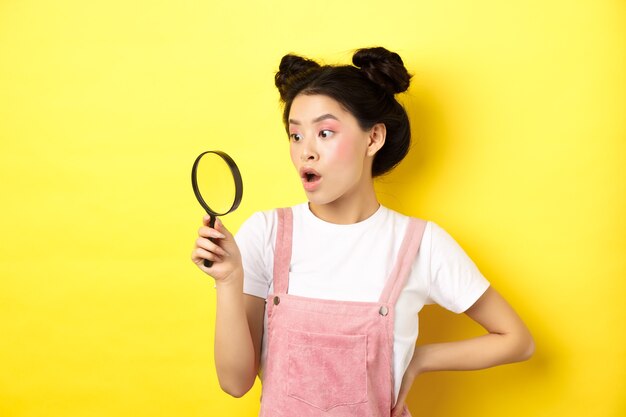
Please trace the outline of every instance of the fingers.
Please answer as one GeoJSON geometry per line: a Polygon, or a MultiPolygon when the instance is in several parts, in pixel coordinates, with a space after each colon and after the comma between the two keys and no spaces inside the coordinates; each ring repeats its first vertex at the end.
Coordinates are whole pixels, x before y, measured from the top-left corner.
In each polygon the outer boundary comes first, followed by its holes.
{"type": "Polygon", "coordinates": [[[399,411],[403,405],[398,401],[394,407],[391,412],[390,417],[398,417],[401,415],[398,413],[398,409],[399,411]]]}
{"type": "Polygon", "coordinates": [[[409,375],[405,374],[398,394],[398,398],[396,404],[392,410],[391,417],[400,417],[405,415],[406,404],[405,403],[407,397],[411,386],[413,381],[409,375]]]}
{"type": "Polygon", "coordinates": [[[198,235],[205,238],[224,239],[227,237],[222,233],[214,229],[207,226],[204,226],[198,229],[198,235]]]}
{"type": "Polygon", "coordinates": [[[219,274],[229,268],[237,266],[241,262],[238,248],[233,235],[229,232],[220,220],[216,218],[214,227],[209,227],[211,216],[205,215],[203,218],[203,226],[198,229],[198,236],[195,242],[195,246],[192,252],[191,260],[205,272],[211,274],[210,270],[219,274]],[[218,270],[213,267],[204,267],[204,260],[207,260],[223,264],[218,270]]]}
{"type": "Polygon", "coordinates": [[[233,237],[229,230],[226,228],[219,218],[216,218],[215,227],[216,230],[226,236],[230,239],[233,237]]]}
{"type": "Polygon", "coordinates": [[[212,252],[210,252],[202,248],[198,247],[193,250],[192,255],[192,261],[198,265],[202,264],[204,260],[209,260],[215,262],[220,262],[224,259],[212,252]]]}
{"type": "MultiPolygon", "coordinates": [[[[215,229],[226,235],[230,235],[230,233],[228,230],[221,221],[219,217],[215,217],[215,222],[214,229],[215,229]]],[[[203,218],[203,224],[208,227],[210,223],[211,216],[206,214],[203,218]]]]}
{"type": "MultiPolygon", "coordinates": [[[[223,239],[225,238],[229,238],[229,239],[233,236],[230,232],[224,225],[219,218],[216,217],[216,220],[214,225],[213,230],[215,230],[220,234],[217,236],[207,236],[210,237],[219,237],[223,239]]],[[[210,222],[210,216],[208,215],[203,216],[203,221],[204,227],[210,228],[209,224],[210,222]]]]}
{"type": "Polygon", "coordinates": [[[212,241],[208,239],[203,237],[199,237],[196,241],[196,247],[203,249],[216,255],[220,257],[225,257],[229,255],[224,249],[212,241]]]}
{"type": "Polygon", "coordinates": [[[227,238],[224,234],[208,226],[210,219],[210,215],[203,216],[203,226],[198,229],[198,237],[195,242],[195,246],[191,257],[193,262],[199,265],[203,263],[204,260],[209,260],[215,262],[220,262],[229,255],[222,247],[215,243],[215,240],[227,238]]]}
{"type": "Polygon", "coordinates": [[[406,416],[406,404],[402,401],[398,401],[393,409],[391,413],[391,417],[399,417],[406,416]]]}

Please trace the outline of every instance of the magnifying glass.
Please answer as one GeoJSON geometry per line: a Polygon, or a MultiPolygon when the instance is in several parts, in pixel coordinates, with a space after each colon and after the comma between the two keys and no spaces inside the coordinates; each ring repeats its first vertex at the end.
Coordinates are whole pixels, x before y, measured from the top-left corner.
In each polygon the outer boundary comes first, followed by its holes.
{"type": "MultiPolygon", "coordinates": [[[[235,210],[241,202],[243,191],[243,186],[240,171],[231,157],[222,151],[215,150],[201,153],[196,159],[193,165],[191,177],[193,190],[198,201],[210,216],[209,227],[214,228],[216,216],[223,216],[235,210]],[[211,203],[210,207],[207,201],[211,203]]],[[[204,267],[211,267],[214,262],[204,259],[204,267]]],[[[210,237],[211,242],[215,240],[210,237]]]]}

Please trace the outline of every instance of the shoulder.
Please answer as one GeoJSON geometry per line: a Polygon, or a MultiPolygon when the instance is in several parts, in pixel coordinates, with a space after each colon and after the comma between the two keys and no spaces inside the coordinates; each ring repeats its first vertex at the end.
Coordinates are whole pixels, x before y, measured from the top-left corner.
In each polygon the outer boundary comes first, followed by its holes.
{"type": "Polygon", "coordinates": [[[476,269],[475,265],[466,252],[450,233],[437,223],[433,221],[428,221],[426,225],[422,239],[421,250],[426,256],[430,271],[434,275],[443,269],[457,270],[468,269],[472,270],[476,269]]]}
{"type": "Polygon", "coordinates": [[[251,245],[256,245],[268,241],[269,237],[276,222],[276,210],[256,211],[242,223],[235,236],[235,238],[239,246],[245,247],[251,245]]]}
{"type": "Polygon", "coordinates": [[[434,255],[437,255],[441,257],[452,256],[460,252],[465,255],[457,241],[445,229],[435,222],[428,222],[428,227],[429,231],[428,236],[431,249],[434,255]]]}
{"type": "Polygon", "coordinates": [[[386,209],[386,218],[385,223],[386,227],[395,229],[395,234],[397,239],[404,235],[410,222],[413,221],[418,223],[421,235],[420,252],[423,255],[419,257],[420,263],[426,262],[430,266],[436,265],[443,262],[467,261],[467,256],[464,251],[457,242],[444,228],[434,221],[413,216],[409,216],[390,209],[386,209]]]}
{"type": "Polygon", "coordinates": [[[276,216],[276,208],[271,210],[259,211],[255,212],[243,222],[240,229],[255,228],[265,228],[274,221],[274,219],[276,216]]]}
{"type": "MultiPolygon", "coordinates": [[[[255,212],[242,223],[237,233],[238,238],[254,236],[258,237],[263,236],[267,239],[274,234],[278,224],[278,208],[264,210],[255,212]]],[[[294,217],[302,217],[307,203],[303,203],[287,208],[292,210],[294,217]]]]}
{"type": "Polygon", "coordinates": [[[380,210],[381,212],[381,221],[388,225],[396,225],[400,227],[406,227],[409,223],[412,217],[389,208],[385,206],[381,206],[380,210]]]}
{"type": "Polygon", "coordinates": [[[403,236],[411,221],[417,222],[423,229],[422,242],[430,241],[433,227],[438,227],[436,224],[429,220],[405,214],[383,206],[383,220],[386,227],[394,227],[398,236],[403,236]]]}

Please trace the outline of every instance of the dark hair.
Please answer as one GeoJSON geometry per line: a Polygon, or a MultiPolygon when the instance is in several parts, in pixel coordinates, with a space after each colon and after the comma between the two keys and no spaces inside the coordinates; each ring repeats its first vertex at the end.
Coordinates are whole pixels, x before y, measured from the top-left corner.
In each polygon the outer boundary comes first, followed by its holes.
{"type": "Polygon", "coordinates": [[[356,118],[362,130],[368,130],[376,124],[384,123],[387,132],[385,144],[375,155],[372,168],[372,176],[379,176],[391,170],[406,156],[410,145],[410,124],[406,112],[393,95],[408,90],[411,76],[407,71],[401,58],[398,54],[381,47],[358,49],[351,59],[354,65],[332,66],[328,65],[320,66],[317,62],[292,54],[285,55],[282,59],[278,71],[275,76],[275,84],[285,105],[283,119],[286,129],[288,129],[288,117],[293,100],[300,94],[311,95],[319,94],[333,98],[356,118]]]}

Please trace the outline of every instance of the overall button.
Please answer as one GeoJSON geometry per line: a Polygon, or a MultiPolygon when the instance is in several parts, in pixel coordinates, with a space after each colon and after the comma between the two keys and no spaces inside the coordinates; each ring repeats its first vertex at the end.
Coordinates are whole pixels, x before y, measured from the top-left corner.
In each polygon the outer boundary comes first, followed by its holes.
{"type": "Polygon", "coordinates": [[[386,306],[382,306],[379,311],[379,314],[382,316],[386,316],[388,313],[388,308],[386,306]]]}
{"type": "Polygon", "coordinates": [[[280,302],[280,298],[277,296],[275,296],[273,300],[274,305],[278,305],[280,302]]]}

